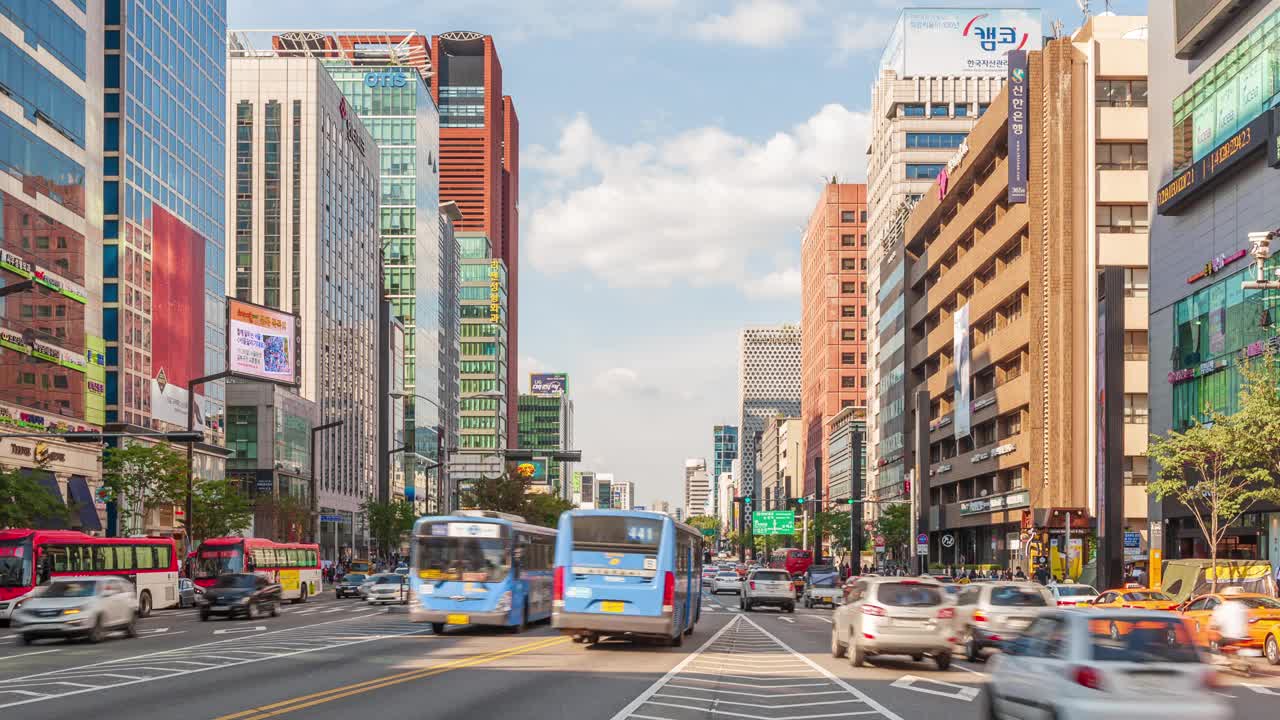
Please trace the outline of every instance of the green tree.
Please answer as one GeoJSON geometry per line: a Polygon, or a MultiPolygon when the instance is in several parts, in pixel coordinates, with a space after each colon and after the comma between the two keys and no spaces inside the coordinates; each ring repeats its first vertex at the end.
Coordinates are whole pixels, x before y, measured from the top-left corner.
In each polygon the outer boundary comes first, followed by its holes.
{"type": "Polygon", "coordinates": [[[116,501],[120,536],[145,533],[145,515],[160,505],[185,504],[187,469],[186,458],[167,444],[130,443],[117,448],[110,448],[105,454],[103,464],[104,484],[116,501]]]}
{"type": "Polygon", "coordinates": [[[830,546],[846,547],[848,543],[850,515],[847,510],[829,510],[820,512],[815,515],[812,521],[811,531],[816,531],[821,538],[830,546]]]}
{"type": "Polygon", "coordinates": [[[1269,356],[1254,364],[1240,363],[1241,381],[1238,413],[1225,415],[1212,408],[1207,409],[1208,423],[1194,422],[1185,432],[1171,431],[1165,436],[1153,435],[1148,445],[1148,456],[1159,465],[1155,478],[1148,483],[1147,492],[1162,500],[1172,498],[1190,511],[1208,544],[1215,586],[1217,575],[1218,548],[1230,529],[1243,515],[1260,502],[1280,502],[1280,489],[1275,481],[1280,453],[1276,447],[1280,438],[1280,374],[1275,359],[1269,356]]]}
{"type": "Polygon", "coordinates": [[[526,497],[525,507],[520,514],[531,523],[547,527],[557,527],[560,514],[575,507],[572,503],[551,493],[529,493],[526,497]]]}
{"type": "MultiPolygon", "coordinates": [[[[208,538],[237,535],[249,527],[252,521],[253,509],[249,499],[244,495],[238,482],[227,479],[207,480],[196,483],[193,490],[193,516],[190,520],[189,535],[194,542],[208,538]]],[[[183,527],[189,523],[184,518],[183,527]]]]}
{"type": "Polygon", "coordinates": [[[0,467],[0,528],[31,528],[51,520],[66,519],[69,515],[69,510],[60,499],[39,483],[33,473],[28,469],[0,467]]]}
{"type": "Polygon", "coordinates": [[[400,498],[385,502],[367,500],[361,505],[361,512],[365,514],[371,538],[379,555],[385,557],[393,547],[398,550],[403,536],[412,530],[416,517],[412,503],[400,498]]]}
{"type": "Polygon", "coordinates": [[[518,514],[526,508],[525,497],[529,489],[528,481],[509,470],[496,478],[480,478],[470,483],[470,487],[461,494],[462,507],[518,514]]]}
{"type": "Polygon", "coordinates": [[[876,532],[884,536],[886,548],[902,549],[905,553],[910,537],[910,506],[905,503],[888,505],[884,507],[876,524],[876,532]]]}
{"type": "Polygon", "coordinates": [[[719,536],[720,521],[716,517],[705,515],[697,515],[686,518],[685,523],[701,531],[710,530],[716,531],[714,535],[710,536],[714,538],[719,536]]]}
{"type": "Polygon", "coordinates": [[[275,540],[286,542],[300,542],[308,531],[311,514],[310,504],[306,498],[282,493],[277,498],[265,493],[258,496],[255,502],[255,514],[264,527],[268,527],[275,540]]]}

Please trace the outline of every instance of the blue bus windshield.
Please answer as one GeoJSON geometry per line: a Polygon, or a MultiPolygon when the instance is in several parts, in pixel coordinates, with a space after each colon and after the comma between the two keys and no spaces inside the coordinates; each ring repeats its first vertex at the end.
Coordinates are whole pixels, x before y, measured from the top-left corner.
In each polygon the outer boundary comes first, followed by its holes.
{"type": "Polygon", "coordinates": [[[621,516],[588,516],[575,516],[572,521],[572,531],[573,549],[578,550],[591,550],[630,553],[656,553],[662,536],[662,521],[658,519],[621,516]]]}
{"type": "Polygon", "coordinates": [[[500,582],[510,573],[509,541],[500,538],[438,537],[418,537],[417,574],[422,580],[477,582],[500,582]]]}

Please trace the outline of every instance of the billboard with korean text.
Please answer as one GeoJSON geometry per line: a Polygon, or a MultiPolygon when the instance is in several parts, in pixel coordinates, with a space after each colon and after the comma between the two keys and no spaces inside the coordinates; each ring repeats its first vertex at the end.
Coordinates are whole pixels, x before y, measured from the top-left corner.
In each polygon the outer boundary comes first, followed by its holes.
{"type": "Polygon", "coordinates": [[[946,77],[985,75],[1005,76],[1008,66],[1006,53],[1016,50],[1040,50],[1042,43],[1041,12],[1038,8],[1004,9],[964,8],[922,8],[904,10],[886,41],[880,68],[893,70],[901,77],[941,76],[946,77]]]}

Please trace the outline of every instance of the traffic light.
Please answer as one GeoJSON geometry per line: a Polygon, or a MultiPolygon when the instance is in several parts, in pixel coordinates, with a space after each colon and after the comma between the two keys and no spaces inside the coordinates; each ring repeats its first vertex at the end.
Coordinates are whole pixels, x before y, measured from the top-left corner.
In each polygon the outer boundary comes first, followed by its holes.
{"type": "Polygon", "coordinates": [[[850,498],[846,500],[847,504],[852,505],[856,504],[856,502],[854,498],[850,498]]]}
{"type": "Polygon", "coordinates": [[[745,505],[750,506],[753,504],[753,500],[752,496],[748,495],[743,497],[743,501],[745,505]]]}

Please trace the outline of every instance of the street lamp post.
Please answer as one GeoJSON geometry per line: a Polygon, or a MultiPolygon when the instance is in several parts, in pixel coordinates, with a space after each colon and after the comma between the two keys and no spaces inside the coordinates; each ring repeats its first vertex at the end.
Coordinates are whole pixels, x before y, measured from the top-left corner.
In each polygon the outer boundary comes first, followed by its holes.
{"type": "MultiPolygon", "coordinates": [[[[316,453],[315,448],[317,436],[320,432],[341,426],[345,421],[340,419],[316,426],[311,429],[309,448],[309,455],[310,471],[309,475],[310,529],[311,542],[319,543],[319,521],[318,486],[316,474],[316,453]]],[[[335,562],[337,549],[335,544],[335,562]]]]}
{"type": "MultiPolygon", "coordinates": [[[[188,554],[194,550],[192,534],[193,511],[194,465],[194,451],[195,439],[187,442],[187,472],[184,510],[185,520],[184,537],[188,554]]],[[[186,383],[187,397],[187,433],[195,433],[195,399],[194,390],[196,386],[222,379],[229,377],[231,373],[225,370],[220,372],[191,379],[186,383]]]]}

